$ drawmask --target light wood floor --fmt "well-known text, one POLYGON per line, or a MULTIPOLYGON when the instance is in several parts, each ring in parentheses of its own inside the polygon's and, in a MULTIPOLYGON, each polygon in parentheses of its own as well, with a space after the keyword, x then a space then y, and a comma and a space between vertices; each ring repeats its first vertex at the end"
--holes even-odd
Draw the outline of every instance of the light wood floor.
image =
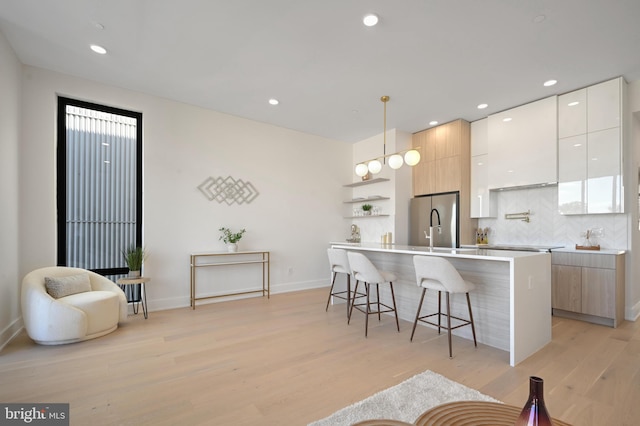
POLYGON ((344 303, 325 310, 326 288, 271 296, 198 306, 195 312, 188 308, 150 313, 148 321, 140 315, 130 317, 127 324, 105 337, 77 344, 50 347, 34 345, 23 332, 0 353, 0 402, 70 402, 72 425, 305 425, 428 369, 510 404, 522 407, 528 395, 528 377, 534 374, 544 379, 546 405, 553 416, 576 425, 637 425, 640 412, 640 322, 626 322, 615 329, 559 318, 553 320, 553 342, 515 368, 509 367, 507 353, 482 345, 474 349, 472 342, 454 336, 454 359, 448 359, 446 335, 424 327, 417 329, 413 344, 409 342, 411 324, 401 321, 399 334, 391 317, 371 321, 368 339, 364 339, 364 316, 356 311, 348 327, 344 303))

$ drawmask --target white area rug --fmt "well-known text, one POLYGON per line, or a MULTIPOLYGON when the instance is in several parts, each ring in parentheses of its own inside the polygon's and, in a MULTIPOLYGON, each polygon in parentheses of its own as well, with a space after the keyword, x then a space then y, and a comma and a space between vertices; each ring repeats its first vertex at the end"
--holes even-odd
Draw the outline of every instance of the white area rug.
POLYGON ((474 400, 500 402, 490 397, 431 371, 427 370, 397 385, 382 391, 366 399, 340 410, 328 417, 310 424, 309 426, 329 426, 350 425, 356 422, 371 419, 391 419, 412 423, 423 413, 431 408, 447 402, 467 400, 474 400))

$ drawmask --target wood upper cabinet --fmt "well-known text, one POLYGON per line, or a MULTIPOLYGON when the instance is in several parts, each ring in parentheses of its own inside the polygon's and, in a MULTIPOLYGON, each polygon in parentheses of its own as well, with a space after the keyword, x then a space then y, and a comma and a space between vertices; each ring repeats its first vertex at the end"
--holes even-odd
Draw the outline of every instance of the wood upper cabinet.
POLYGON ((415 196, 446 192, 460 191, 464 189, 468 195, 470 173, 469 169, 470 153, 470 132, 469 123, 462 119, 451 122, 413 134, 413 147, 420 146, 421 162, 413 168, 413 195, 415 196))
POLYGON ((413 181, 413 196, 435 193, 435 149, 436 129, 432 128, 414 134, 412 138, 412 143, 413 147, 419 147, 421 158, 420 162, 412 169, 413 181))
POLYGON ((461 119, 413 134, 413 147, 420 147, 421 161, 413 169, 413 195, 417 196, 450 192, 459 192, 460 238, 460 244, 475 244, 475 231, 477 227, 477 219, 471 219, 470 207, 470 123, 461 119))

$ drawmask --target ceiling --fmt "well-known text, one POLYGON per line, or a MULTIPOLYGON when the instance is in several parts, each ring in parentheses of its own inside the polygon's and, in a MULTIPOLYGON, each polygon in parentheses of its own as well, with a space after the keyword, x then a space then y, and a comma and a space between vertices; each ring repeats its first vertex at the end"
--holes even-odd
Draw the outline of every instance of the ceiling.
POLYGON ((379 97, 388 94, 387 128, 413 132, 428 128, 431 119, 443 123, 459 118, 473 121, 492 113, 555 94, 559 94, 622 75, 629 82, 640 79, 640 0, 623 0, 261 0, 0 0, 0 28, 22 63, 88 79, 337 140, 355 142, 383 132, 383 105, 379 97), (381 18, 377 27, 365 27, 361 20, 367 12, 375 12, 381 18), (97 55, 88 48, 93 43, 106 47, 107 55, 97 55), (555 87, 542 86, 547 79, 559 80, 555 87), (272 97, 281 101, 277 107, 267 104, 272 97), (484 111, 475 108, 480 103, 490 104, 484 111))

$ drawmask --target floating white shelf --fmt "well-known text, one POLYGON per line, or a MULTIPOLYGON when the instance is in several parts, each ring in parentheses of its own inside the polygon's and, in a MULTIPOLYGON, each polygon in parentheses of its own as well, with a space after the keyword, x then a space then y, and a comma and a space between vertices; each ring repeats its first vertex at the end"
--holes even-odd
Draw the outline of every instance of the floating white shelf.
POLYGON ((391 180, 387 178, 374 178, 376 179, 371 179, 363 181, 356 182, 349 184, 343 186, 345 187, 355 187, 372 184, 391 180))
POLYGON ((375 196, 365 198, 355 199, 344 201, 345 204, 364 203, 371 202, 369 201, 389 200, 390 198, 391 197, 375 196))

